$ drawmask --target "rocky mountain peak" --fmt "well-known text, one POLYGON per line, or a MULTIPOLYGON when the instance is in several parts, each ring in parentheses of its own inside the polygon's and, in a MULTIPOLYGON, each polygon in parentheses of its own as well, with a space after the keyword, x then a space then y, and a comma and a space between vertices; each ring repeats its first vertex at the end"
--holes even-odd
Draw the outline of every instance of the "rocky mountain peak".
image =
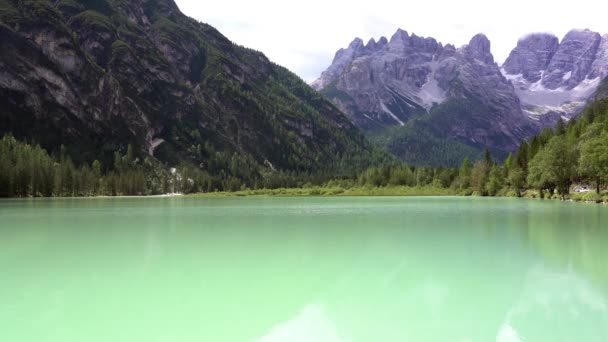
POLYGON ((396 33, 392 36, 387 46, 388 46, 389 51, 391 51, 397 53, 403 52, 409 44, 410 37, 407 31, 401 30, 403 29, 398 29, 396 33))
POLYGON ((510 74, 521 74, 527 80, 531 82, 537 82, 541 77, 542 73, 548 66, 551 60, 559 47, 559 39, 554 35, 546 33, 535 33, 524 37, 518 41, 517 46, 510 54, 503 67, 506 72, 510 74))
POLYGON ((357 37, 349 44, 349 49, 351 49, 356 50, 364 47, 364 43, 362 39, 357 37))
MULTIPOLYGON (((362 38, 356 38, 349 44, 348 48, 338 50, 333 60, 332 65, 321 75, 322 76, 310 85, 317 90, 325 87, 335 79, 357 58, 368 52, 368 47, 364 45, 362 38)), ((371 43, 367 45, 371 47, 371 43)))
MULTIPOLYGON (((507 149, 513 147, 530 133, 532 124, 523 114, 512 86, 502 75, 494 60, 489 39, 483 34, 475 35, 467 46, 457 49, 452 44, 443 45, 433 38, 421 36, 399 29, 384 48, 350 59, 348 65, 333 63, 315 84, 332 85, 321 90, 360 127, 366 130, 376 130, 394 126, 408 126, 408 122, 419 119, 429 113, 436 133, 441 136, 459 140, 468 146, 486 146, 496 149, 507 149), (462 119, 454 119, 456 112, 475 106, 477 113, 474 117, 463 115, 462 119)), ((379 44, 371 40, 364 50, 371 51, 379 44)))
POLYGON ((494 60, 493 56, 491 52, 491 45, 490 40, 483 34, 481 33, 474 36, 466 47, 465 52, 467 56, 481 61, 486 64, 493 64, 494 60))
MULTIPOLYGON (((425 122, 431 126, 436 136, 464 143, 468 146, 486 147, 504 152, 516 147, 519 141, 539 131, 541 127, 552 126, 560 115, 566 117, 576 114, 598 87, 600 80, 608 75, 608 37, 589 30, 575 30, 568 33, 560 43, 555 35, 544 33, 536 33, 521 38, 501 69, 496 63, 491 51, 491 41, 483 34, 476 34, 467 45, 457 48, 450 44, 443 45, 433 38, 427 38, 399 29, 390 39, 371 40, 361 49, 361 41, 340 52, 340 58, 325 71, 314 85, 328 97, 362 129, 375 131, 394 126, 410 127, 417 122, 425 122)), ((393 143, 392 147, 406 154, 408 149, 393 143)))
POLYGON ((373 38, 372 37, 364 47, 366 53, 372 53, 377 50, 378 46, 378 45, 375 39, 373 38))
POLYGON ((599 33, 587 29, 583 30, 572 30, 565 35, 560 43, 555 35, 539 33, 527 36, 521 39, 503 66, 502 72, 512 83, 522 102, 522 107, 526 113, 537 120, 561 116, 570 117, 578 113, 585 104, 587 100, 594 92, 602 79, 608 75, 608 35, 602 37, 599 33))
POLYGON ((382 37, 378 42, 373 38, 371 38, 365 46, 364 49, 366 54, 371 54, 377 51, 382 49, 387 43, 388 42, 385 37, 382 37))
POLYGON ((555 89, 563 87, 570 89, 575 87, 588 77, 594 60, 601 41, 601 36, 599 33, 587 30, 573 30, 567 33, 560 44, 558 49, 548 66, 542 81, 543 86, 550 89, 555 89))
POLYGON ((390 43, 398 42, 401 41, 405 41, 409 39, 409 35, 408 32, 400 28, 394 33, 390 40, 390 43))

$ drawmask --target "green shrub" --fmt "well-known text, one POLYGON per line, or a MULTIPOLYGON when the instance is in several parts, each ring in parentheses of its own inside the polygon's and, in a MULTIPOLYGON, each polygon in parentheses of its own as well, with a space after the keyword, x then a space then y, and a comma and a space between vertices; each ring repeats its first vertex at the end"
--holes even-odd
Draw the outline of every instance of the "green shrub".
POLYGON ((590 192, 583 194, 582 199, 583 201, 588 202, 600 202, 602 201, 602 197, 601 197, 595 192, 590 192))
POLYGON ((570 194, 569 198, 574 201, 578 202, 583 201, 583 198, 584 194, 580 193, 573 193, 571 194, 570 194))

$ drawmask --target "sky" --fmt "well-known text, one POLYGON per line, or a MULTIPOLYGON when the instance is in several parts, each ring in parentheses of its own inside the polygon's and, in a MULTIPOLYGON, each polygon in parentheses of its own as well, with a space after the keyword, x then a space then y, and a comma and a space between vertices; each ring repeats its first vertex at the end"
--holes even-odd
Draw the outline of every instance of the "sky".
POLYGON ((297 1, 275 0, 219 0, 211 1, 189 0, 176 0, 179 7, 187 15, 213 26, 234 42, 263 52, 271 60, 290 69, 308 82, 312 82, 330 65, 337 50, 348 46, 357 36, 366 42, 371 38, 390 37, 400 28, 422 37, 432 37, 445 44, 449 43, 459 46, 467 44, 474 35, 480 32, 486 34, 492 43, 492 51, 497 62, 501 65, 516 45, 519 38, 533 32, 550 32, 561 38, 571 29, 590 29, 604 34, 608 32, 608 5, 603 5, 601 0, 519 0, 501 1, 483 0, 415 0, 411 1, 379 0, 319 0, 297 1))

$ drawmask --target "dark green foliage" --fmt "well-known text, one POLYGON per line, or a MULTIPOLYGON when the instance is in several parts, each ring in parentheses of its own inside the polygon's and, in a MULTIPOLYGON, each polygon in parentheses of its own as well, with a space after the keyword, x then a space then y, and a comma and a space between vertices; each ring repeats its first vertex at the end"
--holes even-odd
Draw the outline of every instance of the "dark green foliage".
MULTIPOLYGON (((493 132, 492 123, 486 119, 493 116, 487 113, 492 111, 486 106, 478 102, 465 99, 451 99, 443 104, 433 107, 429 114, 416 117, 407 122, 405 126, 389 128, 381 131, 375 131, 369 135, 374 143, 394 154, 407 163, 413 165, 438 167, 443 166, 453 167, 460 164, 464 158, 475 161, 483 158, 483 153, 487 145, 503 146, 509 143, 502 132, 496 132, 488 136, 488 141, 474 141, 470 139, 476 135, 473 131, 466 132, 452 131, 452 127, 460 127, 461 122, 472 122, 471 126, 489 132, 493 132), (445 138, 449 136, 459 138, 445 138)), ((508 154, 504 151, 494 150, 492 152, 498 161, 504 160, 508 154)))
POLYGON ((566 133, 566 129, 565 125, 564 120, 560 117, 557 122, 556 131, 556 135, 562 135, 566 133))
POLYGON ((493 163, 491 154, 490 150, 486 148, 484 152, 484 162, 489 165, 492 165, 493 163))
POLYGON ((518 167, 524 171, 527 172, 528 168, 529 154, 529 146, 527 142, 526 141, 522 141, 516 155, 516 162, 518 167))
MULTIPOLYGON (((238 191, 244 189, 271 189, 291 187, 301 187, 306 184, 319 185, 336 178, 336 173, 323 173, 289 172, 274 170, 269 170, 270 166, 261 166, 250 156, 215 151, 209 144, 194 148, 201 154, 209 155, 208 164, 198 165, 185 162, 175 168, 168 168, 152 158, 139 154, 130 144, 126 150, 113 152, 113 161, 104 169, 102 162, 95 160, 90 164, 75 165, 66 148, 62 146, 56 157, 50 155, 38 145, 33 145, 19 142, 9 134, 0 140, 0 197, 73 197, 103 195, 112 196, 134 196, 171 193, 192 193, 226 191, 238 191)), ((351 179, 356 178, 356 173, 351 173, 351 179)), ((344 169, 350 169, 345 164, 344 169)))
POLYGON ((482 150, 477 148, 455 140, 442 137, 433 130, 425 121, 414 120, 407 123, 405 126, 392 128, 380 133, 371 135, 370 138, 380 147, 389 151, 408 164, 413 165, 436 167, 445 166, 455 166, 460 164, 465 157, 471 160, 478 160, 482 155, 482 150))
POLYGON ((601 133, 591 134, 581 143, 580 150, 580 171, 582 175, 591 179, 595 180, 596 186, 596 192, 600 193, 601 186, 608 180, 608 130, 604 129, 601 133))
POLYGON ((570 192, 570 188, 573 183, 596 183, 596 193, 600 194, 605 179, 608 179, 608 119, 608 98, 598 98, 586 107, 579 119, 574 119, 566 124, 560 119, 555 130, 547 128, 528 142, 522 142, 515 157, 515 163, 510 157, 505 164, 504 168, 506 173, 503 178, 504 184, 510 189, 515 191, 519 194, 521 188, 528 187, 538 189, 542 198, 547 191, 552 196, 555 190, 564 199, 570 192))
POLYGON ((405 166, 381 166, 383 167, 370 168, 359 175, 357 182, 360 186, 379 187, 395 186, 422 187, 430 185, 447 188, 452 186, 458 174, 458 170, 438 168, 439 169, 420 167, 420 168, 405 166))
POLYGON ((489 195, 489 178, 491 169, 491 165, 485 161, 477 161, 474 166, 471 173, 471 184, 472 188, 478 195, 485 196, 489 195))
POLYGON ((62 148, 58 159, 54 158, 38 145, 32 145, 18 142, 14 137, 7 135, 0 140, 0 197, 46 197, 57 196, 62 197, 108 195, 143 195, 152 194, 151 188, 147 186, 147 174, 146 167, 129 151, 124 155, 116 152, 116 165, 113 171, 103 175, 101 163, 97 160, 93 162, 91 166, 84 164, 79 167, 75 165, 67 154, 66 149, 62 148))
POLYGON ((81 8, 87 8, 98 12, 103 14, 107 16, 111 15, 113 11, 111 5, 105 0, 74 0, 70 2, 74 2, 80 4, 81 8))
POLYGON ((488 195, 492 196, 496 196, 504 187, 507 180, 505 177, 503 168, 497 165, 493 165, 489 173, 487 184, 487 191, 488 195))
POLYGON ((100 30, 104 32, 113 31, 112 23, 109 17, 103 15, 96 11, 92 10, 88 10, 78 14, 70 19, 73 24, 77 23, 80 25, 88 25, 96 30, 100 30))
POLYGON ((551 194, 557 188, 561 196, 566 195, 569 191, 571 179, 574 175, 576 162, 574 152, 571 147, 567 146, 565 141, 557 136, 549 141, 537 154, 530 162, 529 166, 528 183, 531 186, 537 188, 541 191, 548 188, 551 194))

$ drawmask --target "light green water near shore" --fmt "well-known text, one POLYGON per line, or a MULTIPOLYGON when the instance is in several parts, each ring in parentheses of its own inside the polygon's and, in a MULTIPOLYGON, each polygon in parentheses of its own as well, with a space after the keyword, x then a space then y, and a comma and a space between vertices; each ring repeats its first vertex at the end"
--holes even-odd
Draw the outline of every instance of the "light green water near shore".
POLYGON ((0 341, 129 341, 147 341, 373 342, 414 341, 608 341, 608 208, 596 205, 510 199, 385 197, 328 198, 171 198, 18 200, 0 201, 0 341))

